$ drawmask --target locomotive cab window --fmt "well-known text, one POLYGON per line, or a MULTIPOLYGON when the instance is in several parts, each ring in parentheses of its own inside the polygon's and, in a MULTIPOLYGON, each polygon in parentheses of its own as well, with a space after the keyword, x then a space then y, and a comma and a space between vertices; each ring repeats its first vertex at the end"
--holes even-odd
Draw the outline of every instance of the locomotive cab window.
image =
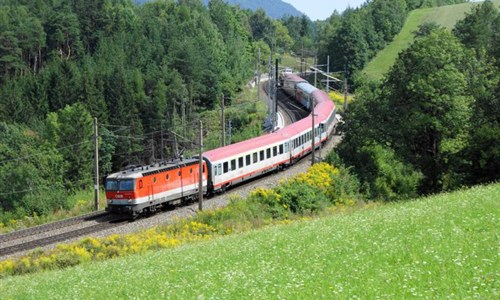
POLYGON ((124 179, 126 180, 122 180, 118 181, 118 190, 121 191, 132 191, 134 190, 135 182, 133 179, 124 179))
POLYGON ((114 191, 118 190, 118 182, 115 180, 108 180, 110 179, 106 180, 106 190, 109 191, 114 191))

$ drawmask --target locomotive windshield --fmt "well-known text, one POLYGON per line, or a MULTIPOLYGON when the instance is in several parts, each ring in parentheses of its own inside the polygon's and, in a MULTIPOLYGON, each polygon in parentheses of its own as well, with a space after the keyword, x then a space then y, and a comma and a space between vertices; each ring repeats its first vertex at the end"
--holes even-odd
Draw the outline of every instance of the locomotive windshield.
POLYGON ((109 191, 114 191, 118 190, 118 182, 115 180, 106 180, 106 190, 109 191))
POLYGON ((134 179, 130 179, 118 180, 110 179, 106 181, 106 190, 109 191, 133 191, 135 186, 135 181, 134 179))
POLYGON ((130 191, 134 190, 134 186, 135 180, 131 179, 129 180, 122 180, 118 181, 119 190, 122 191, 130 191))

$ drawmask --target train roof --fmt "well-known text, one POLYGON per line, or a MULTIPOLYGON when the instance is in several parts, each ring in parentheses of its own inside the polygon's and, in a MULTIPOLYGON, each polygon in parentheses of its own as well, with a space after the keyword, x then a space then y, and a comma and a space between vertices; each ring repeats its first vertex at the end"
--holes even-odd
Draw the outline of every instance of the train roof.
POLYGON ((245 153, 254 151, 255 149, 278 143, 283 141, 284 136, 278 133, 281 131, 271 133, 237 143, 223 147, 214 149, 203 153, 203 156, 213 162, 232 157, 242 155, 245 153))
POLYGON ((317 88, 307 82, 301 82, 296 85, 296 87, 301 89, 308 94, 312 94, 314 91, 318 90, 317 88))
POLYGON ((199 163, 198 159, 176 159, 178 160, 166 161, 149 165, 141 166, 134 166, 126 169, 122 171, 111 174, 107 176, 107 179, 124 179, 139 178, 150 175, 175 169, 186 166, 198 164, 199 163))
MULTIPOLYGON (((234 144, 204 152, 203 156, 213 162, 214 162, 242 155, 246 153, 252 152, 256 149, 262 148, 266 146, 282 142, 291 137, 312 127, 311 114, 305 118, 287 126, 273 133, 254 138, 234 144)), ((314 111, 316 116, 315 121, 316 125, 326 120, 334 107, 334 103, 324 91, 318 89, 307 83, 308 90, 314 97, 316 101, 316 105, 314 111)), ((289 80, 300 82, 299 84, 306 83, 306 81, 300 77, 294 74, 287 73, 285 76, 289 80)))

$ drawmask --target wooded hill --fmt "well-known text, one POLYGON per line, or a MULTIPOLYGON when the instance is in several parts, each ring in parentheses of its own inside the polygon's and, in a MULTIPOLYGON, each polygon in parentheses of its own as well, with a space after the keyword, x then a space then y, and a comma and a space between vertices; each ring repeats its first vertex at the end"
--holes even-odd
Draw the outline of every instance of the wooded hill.
MULTIPOLYGON (((68 207, 67 195, 93 185, 92 118, 98 118, 100 125, 100 178, 129 164, 152 163, 155 148, 159 150, 161 131, 170 130, 182 133, 184 141, 194 141, 198 121, 203 112, 217 107, 223 93, 228 104, 254 74, 257 64, 266 65, 269 56, 291 51, 298 53, 304 48, 318 49, 320 61, 331 55, 331 70, 340 71, 347 65, 349 81, 361 91, 347 120, 349 131, 360 135, 346 135, 354 153, 362 153, 363 141, 383 142, 382 146, 412 145, 394 154, 397 159, 410 164, 432 182, 432 188, 418 180, 411 180, 410 192, 422 186, 421 192, 491 179, 496 160, 494 143, 498 120, 494 116, 496 106, 490 107, 497 83, 495 56, 497 31, 474 32, 475 14, 453 36, 434 37, 436 44, 460 53, 424 70, 432 72, 451 62, 460 69, 452 77, 458 85, 442 91, 436 86, 417 84, 423 90, 401 90, 408 82, 394 81, 390 91, 371 85, 365 86, 356 73, 398 33, 411 10, 425 6, 464 2, 459 0, 434 1, 420 0, 377 0, 368 2, 360 8, 333 15, 325 22, 312 22, 304 16, 273 20, 260 9, 254 12, 227 5, 221 0, 212 0, 206 7, 200 0, 160 1, 136 5, 129 0, 53 1, 6 0, 0 3, 0 215, 3 219, 35 213, 43 214, 60 207, 68 207), (363 99, 402 99, 414 103, 425 96, 432 103, 427 87, 445 100, 458 96, 482 101, 469 102, 474 108, 450 104, 458 115, 447 115, 439 105, 434 108, 446 118, 443 124, 423 113, 418 120, 423 128, 406 127, 406 137, 419 137, 410 141, 401 139, 396 131, 389 134, 381 127, 400 128, 396 120, 385 114, 378 102, 369 102, 373 107, 366 108, 363 99), (429 143, 427 131, 445 125, 458 130, 431 131, 434 139, 429 143), (385 123, 370 116, 386 118, 395 122, 385 123), (478 123, 470 123, 470 108, 478 123), (458 124, 453 123, 464 113, 468 115, 458 124), (463 61, 462 57, 477 57, 477 61, 463 61), (453 162, 454 173, 449 173, 448 164, 453 162), (485 126, 481 133, 470 129, 485 126), (261 61, 257 61, 258 48, 262 52, 261 61), (440 156, 441 148, 451 156, 440 156), (442 39, 447 41, 445 46, 437 42, 442 39), (475 55, 465 55, 473 50, 475 55)), ((494 29, 497 11, 492 10, 481 20, 494 29)), ((245 127, 252 112, 243 111, 239 126, 245 127)), ((362 160, 344 155, 345 164, 359 164, 362 160)), ((426 26, 419 35, 425 36, 434 29, 426 26)), ((402 71, 392 76, 409 79, 408 74, 402 71)), ((369 185, 373 176, 359 176, 369 185)), ((426 106, 418 108, 426 112, 431 108, 426 106)))

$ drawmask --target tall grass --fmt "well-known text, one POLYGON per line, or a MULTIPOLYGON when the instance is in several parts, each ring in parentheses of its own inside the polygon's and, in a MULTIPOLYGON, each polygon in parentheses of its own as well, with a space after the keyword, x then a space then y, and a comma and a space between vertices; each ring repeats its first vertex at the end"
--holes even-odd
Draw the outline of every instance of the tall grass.
POLYGON ((499 246, 500 208, 500 183, 403 203, 377 206, 333 216, 263 229, 182 246, 176 249, 154 252, 98 263, 89 263, 62 271, 0 279, 0 294, 2 298, 23 299, 111 299, 135 298, 142 299, 337 299, 371 299, 442 298, 461 299, 467 298, 496 299, 500 296, 499 246))
MULTIPOLYGON (((94 189, 88 189, 86 190, 81 190, 71 195, 69 195, 67 201, 72 209, 59 209, 47 215, 39 215, 25 216, 22 218, 16 218, 13 214, 3 213, 0 217, 0 234, 12 231, 35 226, 68 218, 92 212, 94 209, 94 189)), ((105 191, 100 189, 99 196, 99 207, 102 211, 106 205, 105 191)), ((43 202, 43 199, 39 200, 43 202)))

